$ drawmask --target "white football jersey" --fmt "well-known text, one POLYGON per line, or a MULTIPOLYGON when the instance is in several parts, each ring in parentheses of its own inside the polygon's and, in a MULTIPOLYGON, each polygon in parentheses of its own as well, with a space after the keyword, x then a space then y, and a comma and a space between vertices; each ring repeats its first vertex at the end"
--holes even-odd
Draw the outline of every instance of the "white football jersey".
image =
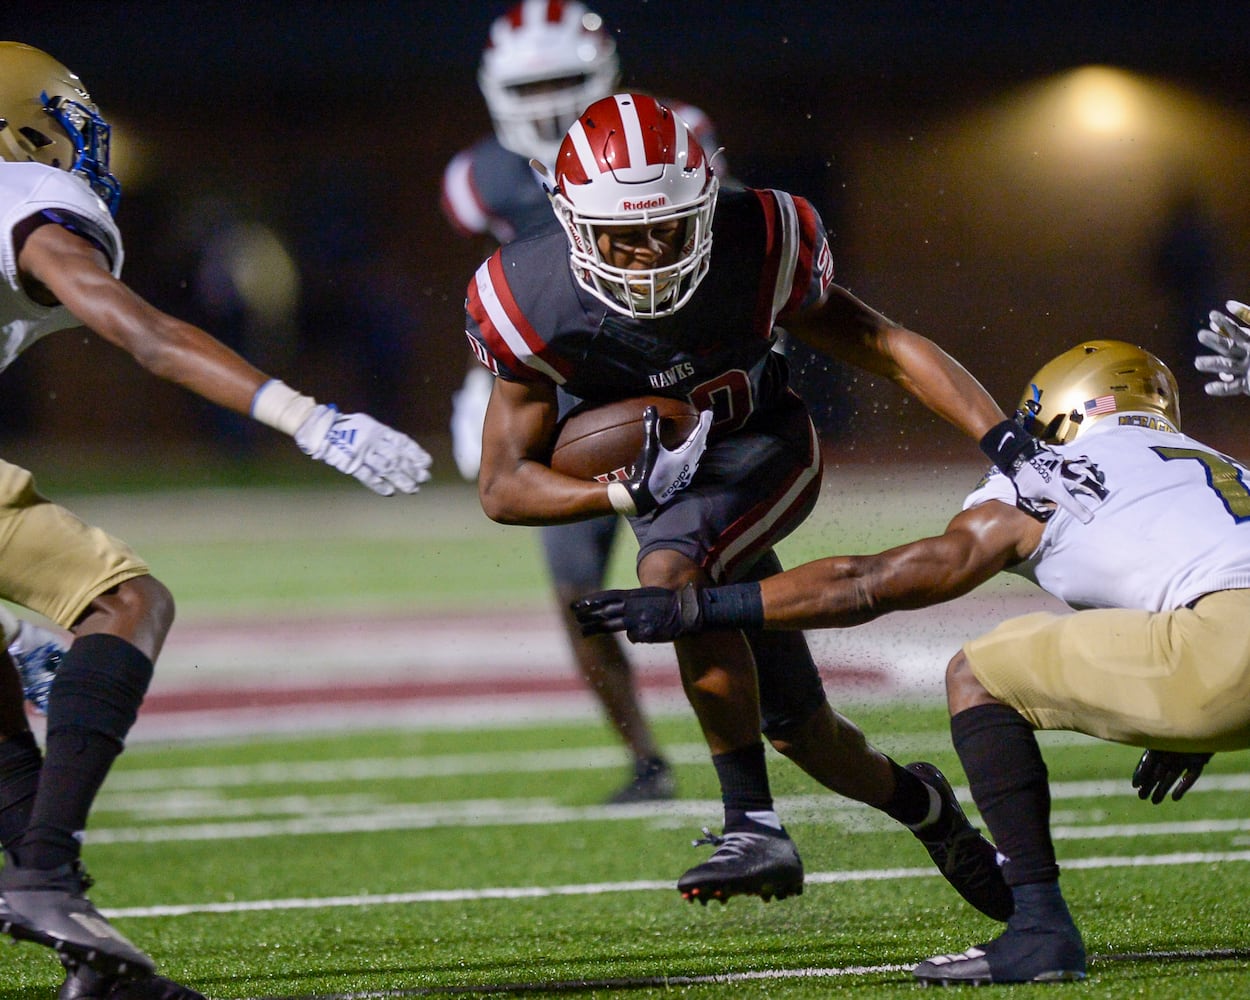
POLYGON ((0 285, 0 370, 8 367, 17 356, 34 342, 52 332, 80 325, 80 321, 64 306, 46 307, 32 301, 24 290, 19 276, 14 234, 15 227, 30 217, 44 212, 65 215, 70 228, 75 228, 71 217, 82 221, 109 258, 114 276, 120 276, 123 257, 121 235, 107 208, 84 180, 59 169, 41 164, 0 162, 0 267, 3 271, 3 281, 0 285))
MULTIPOLYGON (((1250 588, 1250 473, 1245 466, 1174 430, 1157 416, 1143 413, 1122 413, 1102 418, 1071 444, 1055 449, 1068 457, 1086 456, 1102 470, 1110 494, 1096 509, 1089 525, 1059 508, 1047 523, 1040 544, 1028 560, 1013 569, 1074 608, 1122 608, 1161 611, 1177 609, 1205 594, 1220 590, 1250 588)), ((996 470, 963 501, 965 509, 993 499, 1015 505, 1015 489, 1008 478, 996 470)))

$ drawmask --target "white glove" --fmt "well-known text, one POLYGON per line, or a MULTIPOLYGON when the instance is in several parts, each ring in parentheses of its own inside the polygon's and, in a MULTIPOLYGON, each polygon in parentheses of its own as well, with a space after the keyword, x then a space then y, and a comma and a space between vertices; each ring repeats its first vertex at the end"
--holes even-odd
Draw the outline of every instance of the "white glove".
POLYGON ((1092 511, 1079 497, 1093 500, 1095 506, 1108 496, 1104 473, 1085 456, 1068 460, 1027 432, 1018 418, 998 423, 981 438, 980 447, 997 467, 1012 480, 1017 494, 1017 507, 1035 518, 1045 522, 1059 505, 1083 523, 1089 523, 1094 516, 1092 511))
POLYGON ((1049 447, 1042 445, 1039 451, 1021 464, 1012 478, 1017 494, 1017 507, 1039 520, 1046 521, 1052 514, 1056 504, 1086 524, 1091 522, 1094 515, 1091 509, 1077 497, 1089 499, 1096 505, 1107 497, 1109 492, 1105 485, 1105 474, 1085 456, 1072 459, 1064 459, 1049 447))
MULTIPOLYGON (((1235 322, 1232 318, 1217 310, 1211 310, 1210 315, 1210 328, 1198 331, 1197 337, 1200 343, 1217 353, 1197 357, 1194 363, 1196 369, 1203 373, 1216 375, 1217 379, 1204 385, 1207 394, 1215 396, 1227 396, 1250 393, 1250 385, 1247 375, 1250 364, 1250 329, 1235 322)), ((1231 300, 1226 303, 1226 309, 1244 323, 1250 323, 1250 306, 1231 300)))
POLYGON ((474 481, 479 474, 482 450, 482 437, 486 411, 493 385, 493 376, 484 368, 476 366, 468 371, 461 388, 452 394, 452 413, 450 425, 453 457, 461 476, 468 481, 474 481))
POLYGON ((660 439, 658 410, 653 405, 644 409, 644 445, 635 463, 633 475, 626 481, 609 483, 608 496, 615 511, 629 517, 645 515, 670 500, 675 494, 689 485, 694 476, 705 449, 713 414, 711 410, 702 411, 697 425, 683 442, 672 450, 665 448, 660 439))
POLYGON ((294 436, 296 443, 305 454, 355 478, 376 493, 388 497, 397 491, 408 494, 417 493, 420 484, 429 480, 431 457, 412 439, 362 413, 342 414, 334 405, 317 405, 296 430, 294 436))

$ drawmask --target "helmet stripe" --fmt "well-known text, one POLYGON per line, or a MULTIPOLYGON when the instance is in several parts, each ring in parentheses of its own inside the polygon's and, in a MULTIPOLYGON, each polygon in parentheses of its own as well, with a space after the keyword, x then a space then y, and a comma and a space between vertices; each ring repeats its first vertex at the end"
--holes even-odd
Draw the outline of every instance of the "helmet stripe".
POLYGON ((601 172, 599 168, 584 127, 583 121, 579 118, 569 130, 567 138, 571 140, 576 159, 575 163, 567 161, 561 164, 561 173, 575 184, 584 184, 601 172))

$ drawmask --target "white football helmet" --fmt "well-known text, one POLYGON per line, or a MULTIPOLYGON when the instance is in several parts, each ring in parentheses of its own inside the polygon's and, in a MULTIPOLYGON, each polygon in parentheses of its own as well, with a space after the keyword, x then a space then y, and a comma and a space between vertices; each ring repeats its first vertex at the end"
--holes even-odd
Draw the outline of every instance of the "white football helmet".
POLYGON ((631 317, 652 318, 672 314, 688 302, 709 269, 712 244, 712 223, 719 183, 702 148, 689 127, 668 108, 645 94, 617 94, 590 105, 572 125, 557 154, 552 204, 567 233, 571 249, 570 262, 577 282, 613 309, 631 317), (653 225, 673 220, 683 221, 686 226, 677 262, 651 269, 633 270, 615 267, 605 260, 597 244, 597 228, 605 226, 653 225))
POLYGON ((620 70, 614 41, 603 28, 601 18, 574 0, 523 0, 493 22, 477 78, 500 144, 514 152, 550 165, 568 128, 586 106, 612 93, 620 70))
POLYGON ((0 43, 0 160, 15 162, 38 162, 81 176, 114 214, 121 198, 121 185, 109 170, 110 126, 101 116, 80 78, 43 51, 20 42, 4 41, 0 43))

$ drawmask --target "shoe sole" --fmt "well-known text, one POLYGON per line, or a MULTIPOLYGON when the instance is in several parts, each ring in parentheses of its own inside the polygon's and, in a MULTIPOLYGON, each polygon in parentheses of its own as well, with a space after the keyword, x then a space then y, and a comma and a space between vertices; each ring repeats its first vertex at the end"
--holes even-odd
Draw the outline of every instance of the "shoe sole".
POLYGON ((11 918, 5 918, 0 923, 0 933, 8 934, 16 942, 29 942, 45 946, 74 962, 85 964, 102 976, 126 979, 152 974, 155 970, 154 964, 137 963, 130 959, 94 946, 85 945, 56 937, 29 927, 11 918))
POLYGON ((1083 981, 1086 977, 1086 972, 1075 970, 1056 970, 1038 974, 1028 980, 1009 980, 995 981, 991 975, 962 978, 956 977, 924 976, 915 976, 916 980, 921 986, 955 987, 966 986, 973 987, 995 985, 1009 985, 1013 983, 1046 983, 1083 981))
POLYGON ((723 906, 731 897, 746 895, 759 897, 766 903, 774 899, 781 900, 803 894, 803 881, 778 884, 771 881, 756 881, 747 880, 735 883, 725 882, 719 883, 707 882, 700 885, 678 889, 683 899, 692 903, 697 902, 705 906, 712 900, 719 901, 723 906))

